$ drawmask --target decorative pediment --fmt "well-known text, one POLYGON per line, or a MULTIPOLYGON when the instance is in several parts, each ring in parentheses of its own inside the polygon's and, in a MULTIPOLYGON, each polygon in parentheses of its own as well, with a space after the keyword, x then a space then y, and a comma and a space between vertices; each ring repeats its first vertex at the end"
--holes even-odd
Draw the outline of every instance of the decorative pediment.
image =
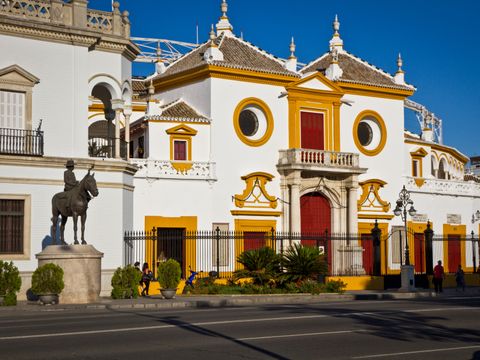
POLYGON ((184 124, 182 124, 166 130, 166 133, 170 135, 188 135, 193 136, 197 134, 197 130, 194 129, 184 124))
POLYGON ((424 157, 429 154, 428 153, 425 149, 420 147, 416 150, 410 153, 412 157, 424 157))
POLYGON ((322 74, 318 72, 316 72, 297 81, 290 84, 287 88, 287 90, 293 88, 297 88, 318 91, 324 91, 336 93, 342 93, 342 90, 338 86, 328 79, 322 74))
POLYGON ((385 201, 381 198, 379 194, 379 190, 388 183, 378 179, 371 179, 359 183, 362 189, 362 194, 357 204, 359 212, 383 212, 385 213, 389 211, 391 206, 389 202, 385 201))
POLYGON ((12 65, 2 69, 0 69, 0 83, 6 83, 14 85, 19 85, 28 86, 32 87, 40 81, 37 77, 33 75, 21 67, 17 65, 12 65))
POLYGON ((241 179, 245 181, 245 188, 242 194, 238 194, 234 196, 235 203, 235 207, 242 208, 246 207, 251 208, 269 208, 276 209, 278 201, 276 197, 269 194, 266 189, 266 184, 272 180, 274 176, 270 174, 262 172, 255 172, 241 177, 241 179))

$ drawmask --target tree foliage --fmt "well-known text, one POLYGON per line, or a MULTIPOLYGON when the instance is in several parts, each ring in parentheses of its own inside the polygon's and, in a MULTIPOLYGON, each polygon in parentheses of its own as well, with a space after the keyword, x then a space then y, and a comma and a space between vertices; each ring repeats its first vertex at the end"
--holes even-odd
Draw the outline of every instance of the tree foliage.
POLYGON ((19 272, 17 267, 13 265, 13 262, 5 262, 0 260, 0 295, 4 296, 3 305, 16 305, 16 293, 20 290, 21 284, 21 279, 19 275, 19 272))
POLYGON ((176 289, 180 283, 181 275, 181 269, 180 265, 176 260, 172 259, 168 259, 168 260, 159 264, 158 271, 158 280, 162 289, 176 289))
POLYGON ((234 272, 234 279, 248 278, 252 278, 254 284, 262 285, 275 279, 278 275, 280 271, 280 257, 276 254, 274 250, 268 247, 264 247, 259 249, 249 250, 242 253, 237 257, 237 261, 243 265, 245 269, 238 270, 234 272))
POLYGON ((317 279, 318 275, 326 274, 328 270, 324 255, 321 255, 319 249, 315 247, 304 246, 300 244, 296 243, 287 249, 281 262, 286 270, 282 277, 288 281, 303 281, 309 279, 317 279))
POLYGON ((41 266, 36 269, 32 276, 32 285, 31 289, 33 293, 37 295, 56 294, 60 294, 64 287, 63 275, 64 275, 63 269, 59 266, 52 263, 48 263, 41 266))
POLYGON ((120 267, 116 269, 111 281, 112 288, 111 297, 114 299, 137 298, 139 296, 138 287, 141 280, 142 274, 138 269, 131 265, 128 265, 123 268, 120 267))

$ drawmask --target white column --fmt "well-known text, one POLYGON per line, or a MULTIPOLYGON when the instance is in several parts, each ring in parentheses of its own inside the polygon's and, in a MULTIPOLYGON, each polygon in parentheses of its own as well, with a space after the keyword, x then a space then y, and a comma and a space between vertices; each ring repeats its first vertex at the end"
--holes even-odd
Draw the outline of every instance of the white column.
POLYGON ((357 188, 355 187, 352 187, 348 188, 348 229, 347 229, 349 234, 354 234, 358 233, 357 210, 357 188))
POLYGON ((286 182, 286 179, 282 176, 280 187, 281 190, 282 202, 281 201, 283 218, 282 225, 282 231, 287 233, 290 229, 290 199, 288 185, 286 182))
POLYGON ((130 142, 130 119, 132 112, 132 110, 131 105, 128 105, 124 107, 124 111, 123 111, 125 119, 125 133, 126 153, 126 159, 129 160, 130 156, 129 152, 130 148, 129 144, 130 142))
POLYGON ((112 103, 112 108, 115 112, 115 148, 114 157, 118 159, 119 157, 120 159, 120 122, 121 116, 123 109, 124 104, 123 100, 117 99, 111 101, 112 103))
POLYGON ((293 181, 290 186, 290 202, 291 224, 291 231, 297 233, 301 232, 300 209, 300 180, 296 175, 293 181))

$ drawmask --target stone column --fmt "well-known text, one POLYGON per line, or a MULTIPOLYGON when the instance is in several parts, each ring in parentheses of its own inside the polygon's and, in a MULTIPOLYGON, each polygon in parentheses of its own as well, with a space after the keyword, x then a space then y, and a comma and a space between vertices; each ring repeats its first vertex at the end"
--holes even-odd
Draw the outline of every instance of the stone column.
POLYGON ((301 226, 300 215, 301 217, 300 208, 300 182, 299 175, 295 174, 290 186, 290 203, 291 225, 291 231, 295 233, 301 232, 301 226))
POLYGON ((132 113, 132 109, 131 105, 126 105, 124 108, 123 112, 125 119, 125 128, 124 126, 125 133, 126 153, 126 159, 128 160, 130 157, 130 145, 129 147, 130 139, 130 118, 132 113))
POLYGON ((61 267, 64 272, 64 283, 65 287, 60 295, 59 302, 63 304, 76 304, 97 302, 101 289, 101 261, 103 254, 95 249, 92 245, 49 245, 42 252, 36 255, 39 267, 47 263, 53 263, 61 267))
POLYGON ((111 101, 112 103, 112 108, 115 112, 115 145, 114 158, 120 158, 120 122, 121 116, 123 109, 124 104, 123 100, 116 99, 111 101))
POLYGON ((357 188, 352 186, 348 188, 348 228, 347 230, 349 234, 357 234, 358 232, 358 227, 357 216, 358 212, 357 205, 357 188))

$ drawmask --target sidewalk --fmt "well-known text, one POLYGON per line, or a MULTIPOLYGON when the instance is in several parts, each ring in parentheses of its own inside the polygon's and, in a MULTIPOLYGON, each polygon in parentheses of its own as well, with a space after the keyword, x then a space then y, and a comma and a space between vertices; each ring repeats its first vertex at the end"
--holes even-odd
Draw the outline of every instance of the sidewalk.
POLYGON ((437 295, 431 290, 418 289, 414 292, 401 292, 397 290, 373 291, 350 291, 342 294, 326 293, 317 295, 305 294, 247 295, 203 295, 199 296, 177 295, 175 299, 167 300, 158 295, 133 299, 114 300, 106 297, 101 297, 97 303, 87 304, 63 304, 43 306, 37 302, 19 301, 17 306, 0 307, 0 313, 4 311, 42 311, 88 309, 160 309, 209 308, 236 307, 244 306, 267 305, 309 304, 331 301, 376 300, 387 300, 429 298, 434 297, 480 296, 480 287, 468 287, 465 292, 456 292, 454 288, 446 288, 442 294, 437 295))

